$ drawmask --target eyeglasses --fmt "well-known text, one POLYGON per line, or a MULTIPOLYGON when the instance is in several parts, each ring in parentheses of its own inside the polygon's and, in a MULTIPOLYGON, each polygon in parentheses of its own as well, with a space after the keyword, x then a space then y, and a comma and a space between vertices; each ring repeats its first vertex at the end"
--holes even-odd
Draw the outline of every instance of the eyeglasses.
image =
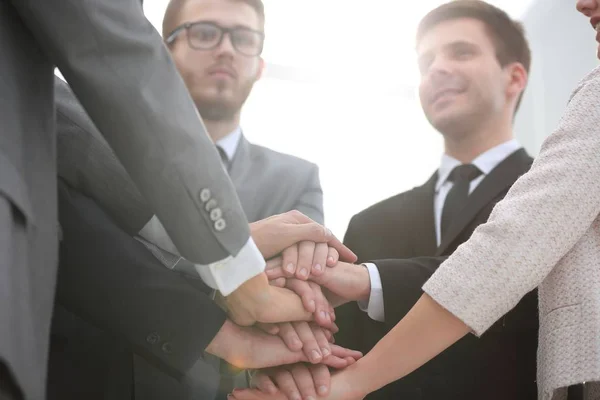
POLYGON ((229 35, 233 47, 240 53, 247 56, 256 56, 260 55, 263 49, 264 39, 264 33, 243 27, 226 28, 218 25, 212 22, 201 21, 188 23, 181 25, 172 31, 165 41, 169 46, 174 41, 181 31, 187 30, 187 36, 188 44, 191 48, 199 50, 210 50, 219 46, 222 42, 225 34, 229 35))

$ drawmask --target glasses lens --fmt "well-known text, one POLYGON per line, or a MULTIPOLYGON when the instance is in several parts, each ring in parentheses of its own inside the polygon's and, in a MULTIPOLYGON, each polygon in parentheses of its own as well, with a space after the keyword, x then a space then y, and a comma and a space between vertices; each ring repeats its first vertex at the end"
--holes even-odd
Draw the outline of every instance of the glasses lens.
POLYGON ((220 40, 222 32, 216 25, 200 23, 192 25, 189 29, 188 32, 190 43, 193 47, 203 49, 209 49, 215 46, 220 40))
POLYGON ((263 37, 260 33, 246 29, 236 29, 231 32, 231 36, 232 42, 234 46, 240 53, 251 56, 259 55, 261 53, 263 44, 263 37))

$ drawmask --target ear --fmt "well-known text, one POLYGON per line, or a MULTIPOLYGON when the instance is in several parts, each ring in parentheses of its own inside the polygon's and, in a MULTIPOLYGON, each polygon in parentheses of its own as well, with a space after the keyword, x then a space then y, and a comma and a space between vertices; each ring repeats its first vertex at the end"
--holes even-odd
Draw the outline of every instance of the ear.
POLYGON ((263 75, 265 68, 266 68, 266 64, 263 58, 261 57, 259 57, 259 64, 255 81, 257 81, 261 79, 263 75))
POLYGON ((521 63, 515 62, 506 66, 507 78, 507 88, 506 86, 507 95, 518 98, 525 89, 527 85, 528 79, 528 74, 524 66, 521 63))

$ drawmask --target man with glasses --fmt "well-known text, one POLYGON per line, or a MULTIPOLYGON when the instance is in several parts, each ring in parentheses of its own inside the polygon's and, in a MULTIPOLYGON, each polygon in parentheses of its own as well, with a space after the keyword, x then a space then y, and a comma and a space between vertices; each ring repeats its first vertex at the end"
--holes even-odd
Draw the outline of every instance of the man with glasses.
POLYGON ((261 0, 170 0, 163 21, 163 37, 188 88, 211 137, 216 145, 233 182, 248 220, 252 222, 294 209, 298 210, 320 223, 324 222, 322 193, 317 166, 304 160, 252 144, 244 136, 240 127, 241 110, 254 85, 262 75, 265 63, 261 56, 264 40, 264 9, 261 0))

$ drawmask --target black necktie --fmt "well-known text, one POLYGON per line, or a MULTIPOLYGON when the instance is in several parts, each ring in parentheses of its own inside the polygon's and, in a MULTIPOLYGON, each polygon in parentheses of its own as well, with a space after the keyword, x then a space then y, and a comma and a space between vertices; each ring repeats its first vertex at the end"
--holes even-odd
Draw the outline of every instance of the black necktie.
POLYGON ((467 164, 454 167, 448 178, 448 180, 454 183, 451 189, 448 193, 444 203, 441 222, 441 234, 442 238, 453 221, 465 205, 469 194, 469 190, 471 181, 479 177, 482 173, 477 167, 471 164, 467 164))

